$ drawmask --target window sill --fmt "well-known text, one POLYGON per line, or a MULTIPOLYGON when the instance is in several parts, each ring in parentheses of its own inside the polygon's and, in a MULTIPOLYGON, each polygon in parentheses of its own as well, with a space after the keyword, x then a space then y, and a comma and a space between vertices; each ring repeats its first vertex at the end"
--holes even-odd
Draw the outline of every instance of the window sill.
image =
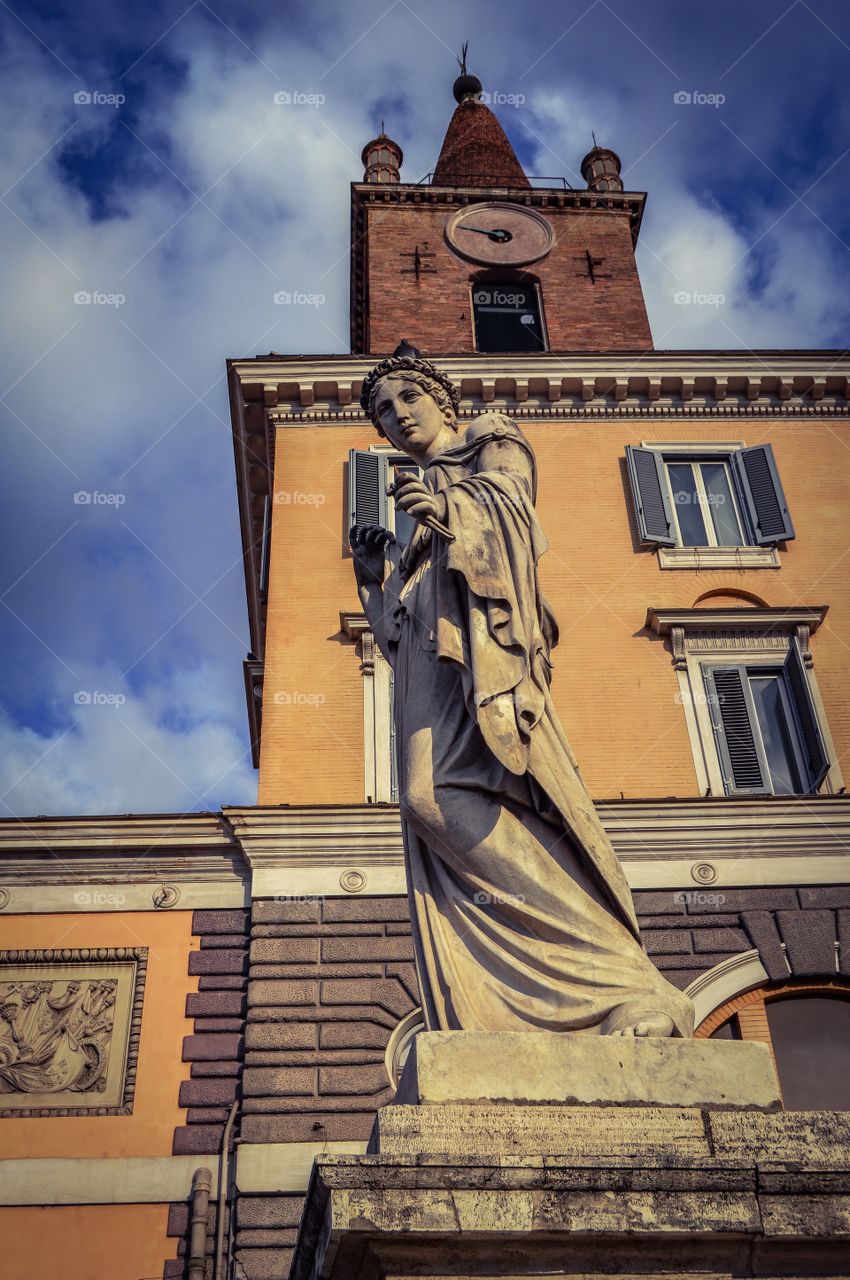
POLYGON ((658 547, 657 551, 659 568, 664 569, 751 569, 780 567, 779 555, 776 546, 746 546, 742 547, 658 547))

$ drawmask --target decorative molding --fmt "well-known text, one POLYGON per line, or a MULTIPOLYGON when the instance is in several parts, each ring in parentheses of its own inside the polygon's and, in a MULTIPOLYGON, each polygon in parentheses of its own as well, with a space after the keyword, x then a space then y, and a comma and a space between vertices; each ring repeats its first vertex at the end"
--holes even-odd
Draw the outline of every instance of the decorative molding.
POLYGON ((657 560, 660 569, 673 570, 678 569, 699 570, 780 568, 779 554, 775 546, 705 547, 670 547, 658 546, 657 551, 657 560))
POLYGON ((0 1118, 20 1117, 131 1115, 134 1095, 148 951, 147 947, 38 950, 13 950, 0 952, 0 1118))
POLYGON ((240 907, 250 903, 249 877, 239 844, 220 814, 138 815, 98 817, 5 819, 0 822, 0 880, 7 914, 113 912, 240 907), (162 888, 170 890, 162 899, 162 888))
POLYGON ((757 948, 729 958, 699 975, 685 989, 684 994, 690 997, 694 1003, 696 1013, 695 1022, 696 1028, 720 1006, 732 998, 768 983, 770 979, 762 963, 757 948))
MULTIPOLYGON (((600 801, 595 807, 621 861, 632 889, 688 888, 694 884, 694 867, 709 861, 717 872, 716 883, 722 887, 850 883, 850 797, 827 796, 615 801, 600 801)), ((224 810, 244 845, 253 869, 253 897, 344 896, 339 877, 351 869, 361 869, 368 877, 368 895, 403 895, 407 891, 400 820, 397 805, 288 806, 224 810)))
POLYGON ((688 653, 715 653, 755 650, 787 650, 791 637, 796 634, 806 667, 811 669, 813 662, 809 647, 810 637, 824 620, 829 606, 770 607, 743 605, 739 607, 699 608, 686 609, 649 607, 644 624, 656 634, 670 637, 673 665, 679 671, 687 670, 688 653))
POLYGON ((215 1200, 218 1181, 218 1156, 210 1154, 200 1157, 194 1154, 156 1157, 29 1158, 0 1160, 0 1206, 39 1206, 115 1204, 165 1204, 185 1202, 189 1196, 193 1174, 201 1161, 213 1174, 211 1198, 215 1200))

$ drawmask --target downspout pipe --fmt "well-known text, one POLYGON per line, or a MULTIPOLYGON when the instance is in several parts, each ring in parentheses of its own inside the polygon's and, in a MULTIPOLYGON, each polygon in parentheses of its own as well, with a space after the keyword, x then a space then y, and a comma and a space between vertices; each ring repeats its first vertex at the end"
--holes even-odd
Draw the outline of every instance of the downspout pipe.
POLYGON ((222 1280, 223 1255, 224 1251, 224 1216, 229 1201, 230 1181, 230 1139, 238 1108, 238 1101, 234 1101, 232 1105, 223 1131, 219 1164, 219 1189, 216 1228, 216 1240, 213 1276, 215 1280, 222 1280))
POLYGON ((213 1174, 208 1168, 201 1167, 196 1170, 192 1178, 190 1229, 187 1280, 204 1280, 206 1256, 206 1242, 209 1204, 213 1174))

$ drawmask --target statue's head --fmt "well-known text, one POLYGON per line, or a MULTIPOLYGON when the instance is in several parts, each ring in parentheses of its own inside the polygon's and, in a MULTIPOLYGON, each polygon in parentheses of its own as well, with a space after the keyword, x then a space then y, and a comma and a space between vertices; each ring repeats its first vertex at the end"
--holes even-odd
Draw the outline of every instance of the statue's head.
POLYGON ((446 375, 403 340, 392 356, 378 363, 364 379, 361 394, 361 405, 379 432, 405 453, 427 443, 439 432, 447 428, 457 432, 458 391, 446 375))

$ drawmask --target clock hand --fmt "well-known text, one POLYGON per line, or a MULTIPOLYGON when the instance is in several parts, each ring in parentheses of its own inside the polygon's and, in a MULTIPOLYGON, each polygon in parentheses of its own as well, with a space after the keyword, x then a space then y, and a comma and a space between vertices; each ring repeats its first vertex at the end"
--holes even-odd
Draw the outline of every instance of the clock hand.
POLYGON ((472 232, 485 235, 492 241, 499 243, 505 243, 509 241, 513 238, 512 233, 504 229, 495 229, 491 230, 468 226, 460 225, 456 230, 472 232))

